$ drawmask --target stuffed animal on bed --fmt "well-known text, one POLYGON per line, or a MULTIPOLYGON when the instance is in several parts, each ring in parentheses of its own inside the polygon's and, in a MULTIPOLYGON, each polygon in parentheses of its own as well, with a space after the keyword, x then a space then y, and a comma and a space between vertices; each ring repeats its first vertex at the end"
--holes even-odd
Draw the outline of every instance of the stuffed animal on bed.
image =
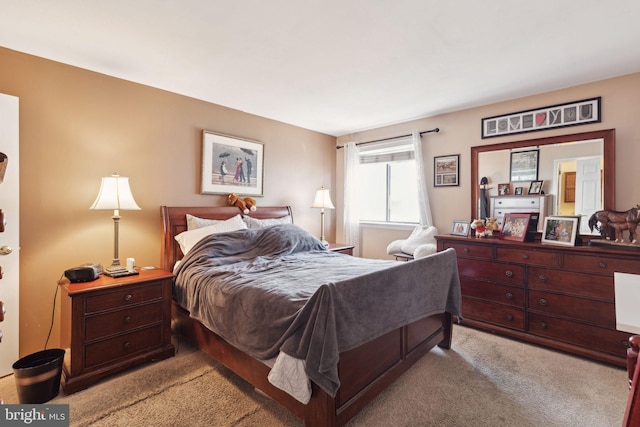
POLYGON ((481 219, 476 219, 470 224, 470 228, 475 230, 475 236, 476 238, 480 238, 485 237, 485 234, 486 230, 484 221, 481 219))
POLYGON ((250 197, 246 197, 242 200, 244 201, 247 208, 251 211, 256 211, 257 207, 257 203, 256 200, 250 197))
POLYGON ((227 198, 227 203, 230 205, 238 207, 241 211, 242 213, 247 214, 249 213, 249 209, 246 204, 246 202, 235 193, 230 193, 227 198))

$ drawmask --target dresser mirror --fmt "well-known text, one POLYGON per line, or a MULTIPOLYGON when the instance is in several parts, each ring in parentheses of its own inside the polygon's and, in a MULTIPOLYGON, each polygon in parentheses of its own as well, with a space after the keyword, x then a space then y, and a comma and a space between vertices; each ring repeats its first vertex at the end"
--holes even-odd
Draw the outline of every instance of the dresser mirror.
POLYGON ((605 209, 615 210, 615 129, 604 130, 533 139, 515 141, 472 147, 471 152, 471 218, 477 218, 481 210, 480 197, 483 192, 486 198, 498 196, 498 184, 510 183, 510 194, 515 194, 518 187, 518 193, 527 196, 530 182, 510 182, 511 152, 539 150, 537 169, 537 181, 543 181, 542 192, 552 197, 552 215, 576 215, 581 217, 581 225, 580 234, 591 234, 587 224, 589 217, 595 211, 605 209), (481 190, 480 185, 482 177, 488 178, 486 189, 481 190))

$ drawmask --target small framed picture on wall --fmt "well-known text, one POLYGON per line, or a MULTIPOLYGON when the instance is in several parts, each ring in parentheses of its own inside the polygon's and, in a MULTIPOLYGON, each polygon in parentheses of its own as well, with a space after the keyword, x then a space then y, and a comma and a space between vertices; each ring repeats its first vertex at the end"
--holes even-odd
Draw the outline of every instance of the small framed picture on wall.
POLYGON ((459 186, 459 166, 460 154, 455 155, 451 155, 434 157, 434 187, 451 186, 459 186))

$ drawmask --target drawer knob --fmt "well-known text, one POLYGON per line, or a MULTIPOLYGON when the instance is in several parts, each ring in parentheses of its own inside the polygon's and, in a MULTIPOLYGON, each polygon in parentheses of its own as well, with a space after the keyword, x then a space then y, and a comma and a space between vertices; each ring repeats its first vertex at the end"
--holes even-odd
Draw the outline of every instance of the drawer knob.
POLYGON ((132 299, 132 295, 131 294, 127 294, 124 298, 125 301, 130 301, 132 299))
POLYGON ((548 302, 546 299, 542 298, 539 301, 540 305, 545 306, 549 303, 548 302))
POLYGON ((547 329, 548 325, 544 322, 541 322, 540 325, 541 329, 547 329))
POLYGON ((599 263, 599 267, 602 268, 606 268, 607 266, 608 265, 604 262, 600 261, 599 263))
POLYGON ((629 344, 628 340, 623 340, 621 343, 623 347, 627 349, 630 348, 630 344, 629 344))
POLYGON ((527 260, 529 259, 529 255, 527 254, 523 254, 522 257, 523 259, 527 260))
POLYGON ((129 349, 131 345, 130 342, 125 342, 123 345, 123 349, 125 350, 129 349))
POLYGON ((463 249, 463 252, 468 253, 470 252, 470 249, 466 247, 463 249))
POLYGON ((539 280, 544 283, 546 283, 548 279, 546 276, 541 275, 540 277, 539 275, 539 280))
POLYGON ((123 321, 125 324, 129 324, 131 322, 132 318, 130 316, 126 316, 123 320, 123 321))
POLYGON ((509 300, 513 299, 513 294, 509 292, 508 291, 505 295, 508 300, 509 298, 509 300))
POLYGON ((512 275, 514 275, 512 271, 508 270, 505 273, 506 277, 510 278, 514 276, 512 275))
POLYGON ((506 320, 509 321, 513 321, 513 315, 509 314, 507 315, 506 316, 506 320))

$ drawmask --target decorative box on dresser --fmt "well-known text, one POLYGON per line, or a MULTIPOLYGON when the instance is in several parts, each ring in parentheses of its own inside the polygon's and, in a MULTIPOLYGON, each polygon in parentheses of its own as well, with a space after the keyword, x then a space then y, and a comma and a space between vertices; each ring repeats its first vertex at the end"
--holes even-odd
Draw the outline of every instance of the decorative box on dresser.
POLYGON ((63 366, 62 383, 65 393, 69 394, 84 389, 106 376, 144 362, 163 359, 173 356, 175 352, 171 339, 171 294, 173 274, 163 270, 140 270, 138 275, 115 278, 101 276, 94 281, 82 283, 70 283, 65 278, 59 282, 62 293, 62 314, 61 341, 63 346, 68 348, 63 366))
POLYGON ((493 332, 624 367, 626 363, 626 351, 630 334, 616 330, 613 272, 640 274, 640 253, 603 246, 565 246, 543 245, 539 242, 518 242, 502 240, 496 237, 479 239, 466 237, 440 235, 436 237, 439 251, 453 247, 457 253, 463 300, 461 323, 493 332))

